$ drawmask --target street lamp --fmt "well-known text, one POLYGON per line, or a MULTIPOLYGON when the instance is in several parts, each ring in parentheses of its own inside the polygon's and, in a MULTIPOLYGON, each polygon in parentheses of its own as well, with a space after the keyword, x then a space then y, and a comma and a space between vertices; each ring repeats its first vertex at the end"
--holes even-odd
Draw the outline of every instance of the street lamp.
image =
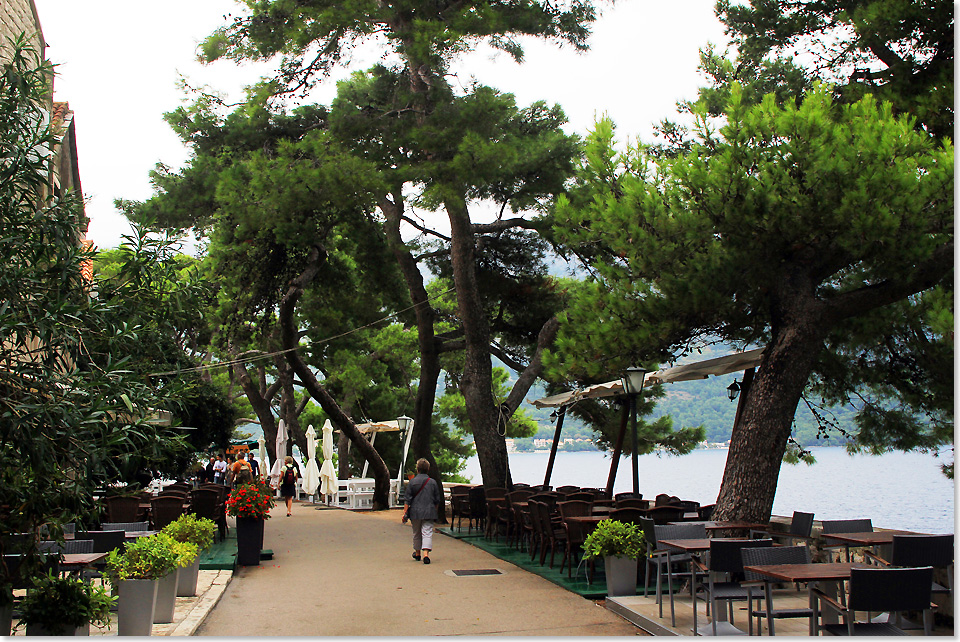
POLYGON ((398 427, 400 431, 406 431, 409 425, 412 420, 413 419, 404 415, 401 415, 397 420, 398 427))
POLYGON ((624 393, 628 396, 632 427, 632 471, 633 493, 639 493, 638 445, 636 416, 637 410, 636 397, 641 394, 646 371, 640 368, 632 367, 626 369, 621 378, 621 382, 624 393))
POLYGON ((734 382, 727 387, 728 398, 732 401, 736 400, 741 391, 741 387, 735 378, 734 382))

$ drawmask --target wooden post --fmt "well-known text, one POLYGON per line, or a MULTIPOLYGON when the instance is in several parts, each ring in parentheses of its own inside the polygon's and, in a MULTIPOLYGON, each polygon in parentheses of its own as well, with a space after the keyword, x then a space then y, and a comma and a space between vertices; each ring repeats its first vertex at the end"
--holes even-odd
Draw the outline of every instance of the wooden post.
POLYGON ((749 368, 744 371, 743 379, 733 426, 734 430, 739 423, 744 405, 744 401, 746 397, 755 372, 755 368, 749 368))

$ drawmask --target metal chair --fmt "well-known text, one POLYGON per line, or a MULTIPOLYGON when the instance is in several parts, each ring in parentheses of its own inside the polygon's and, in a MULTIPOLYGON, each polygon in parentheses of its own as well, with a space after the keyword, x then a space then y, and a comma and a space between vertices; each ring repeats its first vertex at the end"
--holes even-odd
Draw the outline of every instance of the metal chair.
MULTIPOLYGON (((91 553, 108 553, 114 550, 123 550, 125 542, 125 535, 124 531, 91 531, 77 532, 74 539, 93 540, 91 553)), ((84 569, 83 576, 85 579, 101 577, 106 564, 104 560, 92 565, 92 568, 84 569)))
POLYGON ((743 561, 741 551, 745 548, 755 548, 772 547, 773 539, 754 540, 750 539, 713 539, 710 543, 709 561, 705 563, 694 556, 691 563, 695 569, 707 574, 708 579, 707 584, 698 586, 696 573, 692 575, 693 589, 693 635, 698 635, 697 605, 696 601, 701 590, 705 593, 705 599, 708 603, 708 613, 711 617, 711 627, 712 635, 742 634, 734 625, 734 612, 732 601, 747 601, 751 596, 746 586, 742 584, 744 580, 743 561), (726 602, 729 620, 719 621, 717 608, 725 608, 717 602, 726 602), (716 575, 722 575, 725 579, 717 582, 716 575))
POLYGON ((590 516, 592 512, 592 501, 578 500, 557 501, 556 506, 562 521, 568 517, 577 516, 581 517, 586 516, 590 516))
MULTIPOLYGON (((759 537, 770 538, 777 540, 788 540, 792 541, 797 540, 810 541, 814 518, 814 514, 795 511, 792 517, 791 522, 786 532, 782 532, 769 529, 751 529, 750 534, 751 538, 759 537)), ((842 532, 834 530, 833 532, 842 532)))
MULTIPOLYGON (((821 522, 823 534, 838 533, 856 533, 873 532, 872 520, 868 518, 866 519, 836 520, 824 520, 821 522)), ((841 546, 845 549, 846 561, 850 563, 850 544, 840 544, 842 545, 825 546, 825 548, 838 548, 841 546)))
MULTIPOLYGON (((772 579, 744 570, 748 595, 748 635, 753 635, 753 617, 757 617, 757 632, 761 634, 761 618, 767 618, 768 626, 768 635, 775 636, 774 619, 795 618, 810 618, 813 611, 809 608, 777 609, 773 607, 772 579), (762 596, 754 595, 752 583, 763 583, 764 592, 762 596), (765 609, 753 608, 753 599, 765 600, 765 609)), ((809 548, 804 544, 794 546, 760 547, 749 547, 740 549, 743 566, 783 564, 808 564, 811 560, 809 548)))
MULTIPOLYGON (((659 546, 659 539, 699 539, 708 537, 704 524, 656 525, 652 519, 642 516, 639 521, 644 534, 646 549, 646 563, 644 583, 644 596, 648 595, 649 591, 651 566, 656 566, 656 584, 655 601, 659 607, 659 617, 663 618, 663 581, 667 574, 667 550, 659 546)), ((691 555, 684 553, 670 555, 670 565, 676 565, 688 564, 691 560, 691 555)), ((690 571, 676 573, 678 577, 690 576, 690 571)), ((668 594, 672 597, 672 586, 668 586, 668 594)))
POLYGON ((701 506, 697 509, 698 517, 699 521, 707 521, 711 520, 716 504, 710 504, 705 506, 701 506))
POLYGON ((644 511, 638 508, 626 507, 617 507, 610 511, 609 515, 610 519, 625 523, 631 523, 640 526, 641 524, 640 519, 645 517, 644 511))
POLYGON ((93 548, 94 544, 93 540, 75 539, 67 540, 62 544, 61 552, 65 554, 81 554, 92 553, 94 552, 93 548))
POLYGON ((657 525, 664 525, 670 522, 678 522, 682 520, 684 511, 683 509, 675 506, 663 505, 659 505, 649 509, 646 512, 647 517, 652 518, 657 525))
POLYGON ((846 605, 840 603, 817 588, 811 588, 814 598, 815 636, 824 631, 834 635, 866 636, 889 635, 906 635, 903 630, 888 622, 855 622, 855 612, 867 612, 868 620, 870 613, 882 612, 923 611, 924 634, 930 636, 932 625, 930 591, 932 583, 933 567, 928 566, 917 568, 852 568, 849 583, 849 592, 846 605), (822 620, 822 606, 835 611, 843 617, 843 624, 824 624, 822 620))
POLYGON ((196 517, 208 519, 218 525, 218 536, 221 541, 226 537, 226 523, 224 505, 220 491, 212 488, 200 488, 191 491, 191 503, 190 510, 196 517))
POLYGON ((572 485, 564 485, 556 488, 555 491, 559 494, 565 496, 580 491, 580 487, 572 485))
MULTIPOLYGON (((954 534, 944 535, 893 535, 892 548, 889 561, 885 560, 878 555, 868 552, 864 554, 885 566, 904 567, 915 567, 928 566, 947 569, 954 563, 954 534)), ((946 574, 947 587, 933 581, 931 588, 932 594, 943 594, 952 595, 952 576, 948 570, 946 574)))
POLYGON ((451 511, 450 526, 453 527, 454 520, 457 520, 457 525, 458 531, 462 531, 462 518, 466 515, 469 519, 469 501, 468 496, 470 489, 468 486, 450 486, 450 501, 451 511))
POLYGON ((592 503, 596 499, 596 495, 591 492, 582 490, 577 492, 571 493, 565 495, 565 501, 587 501, 592 503))
POLYGON ((565 551, 566 547, 566 533, 561 524, 555 524, 551 518, 551 512, 549 507, 545 503, 536 502, 534 508, 533 515, 538 518, 541 526, 541 535, 543 538, 543 545, 541 549, 540 565, 542 566, 545 560, 546 552, 546 544, 550 544, 550 568, 553 568, 555 551, 559 548, 565 551))
POLYGON ((473 524, 476 524, 478 531, 482 530, 486 519, 486 495, 483 486, 476 486, 471 488, 468 494, 469 511, 468 522, 468 533, 471 532, 473 524))
POLYGON ((615 508, 633 508, 643 510, 649 509, 650 501, 638 498, 624 498, 620 499, 615 499, 615 508))

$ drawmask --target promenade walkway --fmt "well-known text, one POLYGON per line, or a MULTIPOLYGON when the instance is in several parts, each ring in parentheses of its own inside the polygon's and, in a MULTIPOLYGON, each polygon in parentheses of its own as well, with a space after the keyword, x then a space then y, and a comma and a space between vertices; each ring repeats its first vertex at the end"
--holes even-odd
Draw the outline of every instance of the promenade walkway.
POLYGON ((294 516, 286 519, 281 505, 273 510, 274 517, 266 523, 264 548, 273 550, 275 559, 263 561, 260 567, 238 567, 220 599, 197 628, 195 635, 220 636, 321 636, 526 635, 623 636, 644 634, 637 628, 592 600, 587 600, 462 541, 437 534, 430 566, 413 561, 410 526, 400 524, 400 510, 361 513, 338 509, 316 508, 310 503, 294 503, 294 516), (500 575, 457 576, 453 570, 499 569, 500 575))

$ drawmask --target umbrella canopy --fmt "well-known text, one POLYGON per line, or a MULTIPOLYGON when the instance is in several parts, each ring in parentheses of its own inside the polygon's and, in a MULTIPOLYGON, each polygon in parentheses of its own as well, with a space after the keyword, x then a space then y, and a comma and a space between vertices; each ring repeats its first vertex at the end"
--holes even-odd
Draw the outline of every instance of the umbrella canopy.
POLYGON ((260 475, 263 476, 268 466, 269 458, 266 449, 265 438, 261 430, 261 433, 258 439, 258 452, 261 460, 260 475))
POLYGON ((301 487, 307 495, 313 495, 320 484, 320 472, 316 460, 316 433, 312 425, 309 425, 306 435, 307 441, 307 456, 308 460, 305 466, 305 470, 301 482, 301 487))
MULTIPOLYGON (((646 374, 643 384, 643 388, 660 383, 669 383, 699 379, 705 379, 710 375, 718 376, 755 367, 759 364, 764 348, 752 350, 688 364, 673 367, 646 374)), ((539 408, 566 406, 583 399, 615 397, 623 394, 621 380, 616 380, 587 387, 583 389, 559 394, 528 402, 539 408)))
POLYGON ((279 482, 280 474, 286 452, 287 441, 288 442, 286 429, 284 420, 282 418, 279 422, 276 441, 276 458, 271 469, 270 475, 273 479, 275 484, 279 482))
POLYGON ((320 482, 320 493, 326 495, 330 495, 334 493, 337 487, 337 473, 332 462, 333 450, 333 426, 328 418, 322 428, 322 441, 321 445, 323 460, 322 466, 319 472, 320 482))

